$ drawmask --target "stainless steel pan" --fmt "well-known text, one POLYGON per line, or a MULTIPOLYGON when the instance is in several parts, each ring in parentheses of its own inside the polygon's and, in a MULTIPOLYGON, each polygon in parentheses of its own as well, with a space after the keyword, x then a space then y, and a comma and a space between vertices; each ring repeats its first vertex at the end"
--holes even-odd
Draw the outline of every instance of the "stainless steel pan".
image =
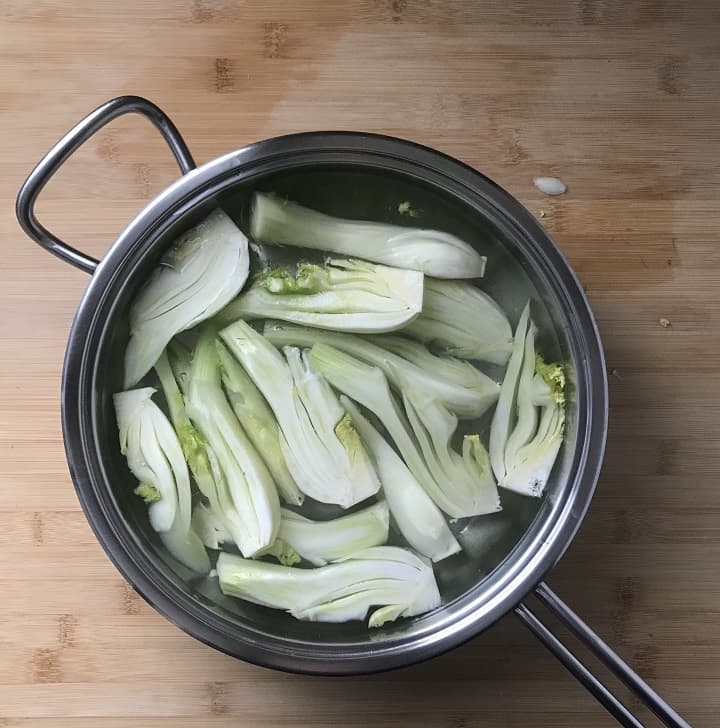
POLYGON ((642 725, 595 674, 570 651, 527 599, 533 595, 669 726, 689 725, 542 581, 569 546, 590 503, 601 465, 607 427, 607 383, 602 347, 589 304, 569 264, 543 228, 519 202, 479 172, 439 152, 399 139, 361 133, 329 132, 306 133, 265 140, 224 155, 197 168, 177 128, 157 106, 139 97, 122 97, 107 102, 84 119, 54 146, 31 173, 17 197, 17 219, 31 238, 58 257, 92 275, 70 331, 62 381, 62 418, 67 458, 78 497, 97 538, 122 574, 145 599, 189 634, 218 649, 249 662, 280 669, 315 674, 353 674, 397 668, 432 657, 474 637, 506 614, 514 613, 624 726, 642 725), (284 614, 223 597, 213 580, 194 577, 162 550, 132 489, 130 476, 119 452, 110 395, 122 387, 120 362, 127 339, 128 303, 172 239, 218 204, 241 220, 252 190, 268 188, 336 213, 382 219, 393 217, 388 202, 409 199, 427 213, 424 224, 458 233, 491 254, 487 285, 512 315, 529 295, 543 330, 552 332, 545 345, 566 362, 572 375, 565 442, 546 495, 542 502, 505 495, 505 514, 494 521, 479 519, 471 525, 469 546, 461 560, 436 572, 446 601, 437 611, 372 633, 362 624, 320 625, 296 621, 284 614), (65 160, 86 140, 113 119, 130 112, 144 116, 160 131, 178 162, 183 175, 148 204, 120 234, 102 261, 97 261, 62 241, 39 222, 34 211, 37 195, 65 160))

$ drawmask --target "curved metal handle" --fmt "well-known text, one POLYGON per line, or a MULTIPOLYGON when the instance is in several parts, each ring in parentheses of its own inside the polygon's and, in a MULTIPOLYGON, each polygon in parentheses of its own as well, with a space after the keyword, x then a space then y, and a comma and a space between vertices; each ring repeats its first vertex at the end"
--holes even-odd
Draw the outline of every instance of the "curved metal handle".
MULTIPOLYGON (((542 583, 535 589, 535 597, 577 637, 669 728, 692 728, 689 724, 663 699, 564 602, 546 585, 542 583)), ((514 612, 520 619, 583 685, 617 720, 621 725, 630 728, 644 728, 643 724, 614 694, 539 618, 525 603, 521 603, 514 612)))
POLYGON ((89 273, 93 273, 99 262, 64 242, 41 224, 35 215, 34 206, 39 193, 71 154, 100 129, 119 116, 134 113, 144 116, 157 128, 170 148, 183 174, 195 168, 195 163, 188 148, 176 127, 161 109, 146 99, 135 96, 124 96, 110 100, 89 114, 74 127, 43 157, 30 174, 19 191, 16 203, 16 213, 18 221, 27 234, 44 248, 61 259, 89 273))

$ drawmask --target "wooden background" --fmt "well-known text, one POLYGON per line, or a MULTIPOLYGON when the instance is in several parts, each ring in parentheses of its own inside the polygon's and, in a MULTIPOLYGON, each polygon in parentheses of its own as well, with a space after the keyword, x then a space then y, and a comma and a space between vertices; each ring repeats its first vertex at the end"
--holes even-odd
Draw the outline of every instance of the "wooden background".
MULTIPOLYGON (((268 135, 319 128, 350 128, 405 136, 459 157, 497 180, 544 220, 586 285, 607 349, 612 405, 608 453, 600 486, 585 527, 549 582, 697 726, 717 726, 720 713, 720 409, 720 290, 720 11, 716 2, 645 0, 446 2, 439 0, 236 2, 217 0, 1 0, 0 5, 0 357, 0 726, 18 728, 287 726, 596 727, 614 724, 512 616, 462 649, 423 665, 383 676, 351 679, 320 679, 279 674, 242 664, 198 644, 161 618, 126 586, 95 541, 80 511, 66 468, 59 424, 59 380, 67 331, 87 278, 36 248, 19 230, 12 214, 16 190, 34 163, 80 117, 106 99, 125 92, 147 95, 174 117, 199 162, 268 135), (531 184, 537 174, 556 174, 570 186, 563 198, 544 198, 531 184)), ((136 118, 118 121, 79 152, 44 193, 39 212, 49 227, 99 257, 134 213, 177 174, 167 151, 146 123, 136 118)))

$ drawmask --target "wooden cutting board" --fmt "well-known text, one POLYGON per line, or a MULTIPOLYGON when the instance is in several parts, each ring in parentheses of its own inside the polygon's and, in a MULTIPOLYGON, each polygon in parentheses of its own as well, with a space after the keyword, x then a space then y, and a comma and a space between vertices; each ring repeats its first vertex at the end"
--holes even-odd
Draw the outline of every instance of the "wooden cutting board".
MULTIPOLYGON (((610 719, 512 616, 459 650, 417 667, 371 678, 323 679, 278 674, 237 662, 188 638, 139 599, 112 567, 84 521, 67 472, 59 423, 59 382, 66 335, 87 277, 39 250, 20 232, 13 215, 14 194, 33 164, 79 118, 109 97, 133 92, 152 98, 174 118, 200 162, 252 141, 287 132, 336 127, 404 136, 456 156, 491 176, 539 215, 577 270, 595 309, 607 352, 612 407, 606 467, 589 516, 571 551, 549 578, 552 585, 697 726, 717 726, 720 710, 720 372, 720 9, 716 2, 577 0, 565 2, 458 2, 398 0, 356 2, 188 0, 4 0, 0 5, 0 181, 2 249, 0 263, 0 726, 44 728, 238 726, 503 726, 609 727, 610 719), (549 199, 531 185, 535 175, 559 175, 568 185, 567 195, 549 199)), ((125 118, 100 134, 71 160, 43 194, 38 213, 50 228, 83 250, 100 257, 126 222, 177 174, 168 153, 147 123, 125 118)))

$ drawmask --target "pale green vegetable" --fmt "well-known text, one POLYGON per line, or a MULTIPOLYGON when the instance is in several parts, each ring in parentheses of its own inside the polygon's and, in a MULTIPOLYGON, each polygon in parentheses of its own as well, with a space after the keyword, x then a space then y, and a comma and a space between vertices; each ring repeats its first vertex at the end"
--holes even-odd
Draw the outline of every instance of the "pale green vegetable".
POLYGON ((253 281, 252 285, 219 313, 217 321, 223 325, 239 319, 253 319, 271 317, 319 328, 364 333, 374 333, 396 330, 416 317, 422 308, 423 290, 423 274, 415 271, 397 269, 357 260, 331 260, 328 265, 298 264, 296 274, 284 269, 276 269, 261 274, 253 281))
POLYGON ((219 208, 197 225, 182 235, 167 252, 149 280, 134 299, 130 312, 130 339, 125 354, 125 388, 133 387, 153 366, 174 335, 212 316, 237 295, 246 281, 249 270, 248 240, 227 215, 219 208))
POLYGON ((457 518, 488 514, 501 510, 500 499, 487 452, 478 435, 467 435, 463 438, 462 453, 456 452, 451 446, 451 440, 457 428, 457 418, 436 400, 419 391, 407 390, 403 394, 405 409, 414 434, 420 445, 422 453, 435 482, 439 484, 443 494, 442 508, 451 516, 457 518))
POLYGON ((269 607, 288 611, 296 618, 310 621, 339 622, 365 619, 370 609, 376 606, 385 607, 371 615, 369 626, 377 626, 397 618, 418 615, 436 608, 441 604, 440 595, 430 562, 405 549, 388 546, 376 546, 356 553, 340 561, 312 569, 294 568, 242 558, 222 552, 216 562, 220 587, 224 594, 269 607))
POLYGON ((216 341, 221 368, 223 384, 230 404, 248 436, 262 457, 272 476, 281 496, 286 503, 294 505, 302 504, 304 497, 289 471, 280 444, 280 430, 271 410, 255 384, 235 358, 219 340, 216 341))
MULTIPOLYGON (((179 495, 174 473, 163 451, 164 446, 172 449, 171 438, 161 423, 164 416, 150 398, 157 391, 153 388, 136 389, 115 394, 113 398, 119 432, 121 453, 126 456, 129 468, 141 484, 137 488, 140 496, 150 504, 148 511, 150 523, 157 532, 169 531, 177 515, 179 495)), ((190 503, 190 489, 188 480, 187 503, 190 503)))
POLYGON ((373 457, 382 485, 384 495, 398 529, 409 545, 422 555, 436 562, 460 551, 460 546, 450 530, 440 510, 425 491, 400 457, 384 438, 360 412, 350 399, 342 395, 341 403, 352 416, 357 429, 373 457))
POLYGON ((113 398, 120 436, 121 451, 126 457, 130 470, 139 481, 138 493, 148 504, 148 514, 150 523, 172 555, 187 567, 199 573, 207 573, 211 566, 202 542, 191 528, 191 489, 189 475, 180 444, 170 423, 164 414, 151 398, 156 390, 152 387, 116 393, 113 398))
MULTIPOLYGON (((438 356, 430 351, 424 344, 400 335, 381 335, 372 338, 378 345, 432 376, 436 376, 448 382, 475 392, 478 396, 483 395, 484 399, 494 405, 499 393, 499 384, 467 361, 447 355, 438 356)), ((393 377, 399 381, 398 387, 402 388, 403 384, 418 384, 422 381, 411 375, 402 375, 393 377)), ((392 371, 393 365, 387 368, 392 371)))
POLYGON ((173 339, 169 343, 166 351, 176 383, 181 391, 183 397, 187 397, 189 390, 191 366, 192 366, 192 352, 177 339, 173 339))
POLYGON ((171 420, 179 440, 187 463, 200 491, 208 502, 208 516, 203 519, 204 511, 196 508, 193 514, 193 523, 200 514, 197 524, 202 530, 195 529, 207 547, 218 548, 210 530, 206 530, 208 518, 212 518, 224 535, 220 542, 235 543, 241 536, 243 526, 235 510, 225 477, 212 449, 192 423, 187 413, 184 397, 180 390, 178 383, 187 397, 190 382, 191 362, 190 352, 176 341, 172 341, 155 364, 155 370, 161 383, 170 414, 171 420))
POLYGON ((276 417, 281 433, 281 448, 290 471, 298 486, 304 493, 321 502, 337 504, 347 508, 376 493, 380 484, 358 435, 331 388, 313 369, 307 356, 302 356, 298 349, 289 346, 284 349, 285 357, 264 337, 243 321, 238 321, 220 332, 220 336, 262 393, 276 417))
POLYGON ((507 474, 504 480, 499 483, 502 487, 527 495, 540 497, 545 488, 563 440, 565 416, 563 407, 554 403, 543 408, 537 430, 533 438, 517 450, 512 460, 506 459, 507 474))
POLYGON ((411 472, 437 505, 444 510, 451 507, 444 497, 442 489, 432 476, 412 435, 409 426, 397 404, 383 372, 378 368, 364 363, 344 352, 324 344, 316 344, 311 351, 311 358, 316 369, 337 389, 376 415, 391 437, 411 472))
POLYGON ((425 342, 430 342, 442 348, 449 354, 465 359, 476 359, 505 366, 512 351, 512 330, 506 315, 493 299, 475 286, 461 281, 449 281, 433 279, 428 277, 425 281, 422 313, 405 328, 405 332, 425 342))
POLYGON ((264 336, 277 346, 292 345, 311 348, 314 344, 327 344, 371 365, 380 368, 392 385, 399 390, 411 388, 427 392, 436 398, 461 417, 478 417, 496 402, 500 389, 497 383, 467 362, 449 357, 441 357, 431 354, 424 345, 398 336, 354 336, 340 333, 314 330, 309 328, 274 322, 267 322, 264 328, 264 336))
POLYGON ((509 471, 509 462, 513 461, 520 448, 526 445, 537 429, 538 419, 538 409, 534 401, 533 382, 535 371, 536 359, 534 343, 537 330, 534 322, 530 319, 523 346, 523 358, 518 378, 518 385, 516 397, 516 412, 515 425, 506 441, 504 454, 506 471, 509 471))
POLYGON ((216 458, 228 490, 229 497, 222 510, 223 518, 228 522, 237 546, 246 557, 252 556, 271 545, 276 537, 280 519, 280 508, 276 487, 267 468, 240 425, 222 390, 219 360, 215 343, 215 332, 209 327, 202 331, 193 355, 188 394, 186 402, 188 415, 209 445, 216 458))
POLYGON ((316 566, 322 566, 331 561, 335 561, 367 548, 384 544, 388 539, 389 519, 388 505, 384 502, 380 502, 345 516, 325 521, 314 521, 287 509, 283 509, 278 539, 284 542, 302 557, 316 566))
POLYGON ((159 490, 154 485, 147 483, 142 483, 134 489, 133 493, 142 499, 148 505, 155 503, 161 500, 162 496, 159 490))
POLYGON ((361 404, 376 415, 390 435, 409 469, 438 507, 454 519, 492 512, 500 509, 492 473, 483 460, 484 449, 477 439, 465 439, 462 456, 450 449, 449 441, 457 426, 457 419, 439 402, 430 396, 413 389, 404 390, 403 395, 410 422, 405 420, 392 395, 385 377, 380 369, 366 364, 337 349, 324 344, 316 344, 311 351, 311 357, 316 368, 334 387, 361 404), (407 396, 409 392, 413 392, 412 407, 407 396))
POLYGON ((398 212, 402 215, 406 215, 410 217, 419 217, 419 213, 412 205, 410 201, 406 200, 399 203, 397 208, 398 212))
POLYGON ((291 545, 279 538, 276 538, 272 545, 257 556, 272 556, 278 560, 281 565, 288 566, 292 566, 302 561, 302 557, 298 553, 291 545))
MULTIPOLYGON (((187 415, 186 406, 167 353, 164 351, 154 366, 163 390, 170 414, 170 418, 180 443, 186 460, 202 494, 208 499, 213 510, 219 511, 218 487, 207 452, 208 446, 187 415)), ((188 384, 189 382, 189 353, 187 362, 188 384)), ((179 369, 181 365, 178 361, 177 368, 179 369)))
POLYGON ((254 239, 267 243, 318 249, 341 255, 356 256, 386 265, 415 270, 440 278, 471 278, 484 276, 486 257, 481 255, 467 243, 454 235, 436 230, 412 228, 374 222, 336 218, 271 195, 255 193, 251 215, 250 234, 254 239))
POLYGON ((529 303, 523 312, 515 337, 516 341, 503 388, 507 395, 500 400, 504 403, 503 411, 498 404, 491 431, 491 447, 495 442, 495 459, 493 465, 500 486, 526 495, 538 497, 542 495, 563 440, 565 416, 564 410, 565 400, 564 394, 565 378, 562 367, 558 364, 546 364, 535 350, 536 325, 529 319, 529 303))
POLYGON ((493 417, 491 428, 489 446, 491 464, 498 482, 503 482, 507 473, 505 465, 505 447, 515 421, 518 383, 523 360, 525 341, 530 312, 528 303, 522 313, 515 332, 513 350, 505 374, 497 404, 493 417))
MULTIPOLYGON (((208 507, 202 503, 198 503, 193 511, 192 520, 193 528, 202 540, 206 547, 216 550, 220 550, 223 544, 231 544, 235 542, 233 536, 226 528, 222 519, 208 507)), ((282 565, 291 566, 299 562, 303 559, 290 545, 280 539, 276 538, 271 545, 256 554, 255 558, 269 555, 275 557, 282 565)))
MULTIPOLYGON (((305 411, 317 437, 333 461, 341 466, 340 476, 349 486, 349 492, 343 495, 337 494, 339 483, 331 484, 338 497, 323 502, 335 502, 344 507, 349 507, 364 500, 379 489, 379 481, 351 420, 340 405, 337 397, 325 380, 312 369, 308 353, 294 347, 286 347, 283 349, 294 383, 293 396, 305 411)), ((286 438, 285 455, 304 468, 305 457, 300 455, 293 449, 288 456, 290 447, 286 438)))
MULTIPOLYGON (((224 522, 209 508, 200 502, 194 509, 192 517, 193 528, 208 548, 219 550, 223 544, 235 543, 232 535, 226 528, 224 522)), ((256 557, 271 555, 278 559, 283 565, 290 566, 300 562, 302 558, 290 545, 277 537, 270 546, 257 553, 256 557)))
POLYGON ((557 363, 547 364, 539 353, 535 355, 535 372, 532 387, 532 395, 536 405, 541 406, 549 406, 552 402, 562 407, 565 403, 565 388, 566 380, 563 366, 557 363))
POLYGON ((234 538, 223 520, 214 510, 202 503, 198 503, 193 510, 191 522, 193 529, 198 535, 207 548, 218 550, 222 544, 229 543, 234 543, 234 538))

